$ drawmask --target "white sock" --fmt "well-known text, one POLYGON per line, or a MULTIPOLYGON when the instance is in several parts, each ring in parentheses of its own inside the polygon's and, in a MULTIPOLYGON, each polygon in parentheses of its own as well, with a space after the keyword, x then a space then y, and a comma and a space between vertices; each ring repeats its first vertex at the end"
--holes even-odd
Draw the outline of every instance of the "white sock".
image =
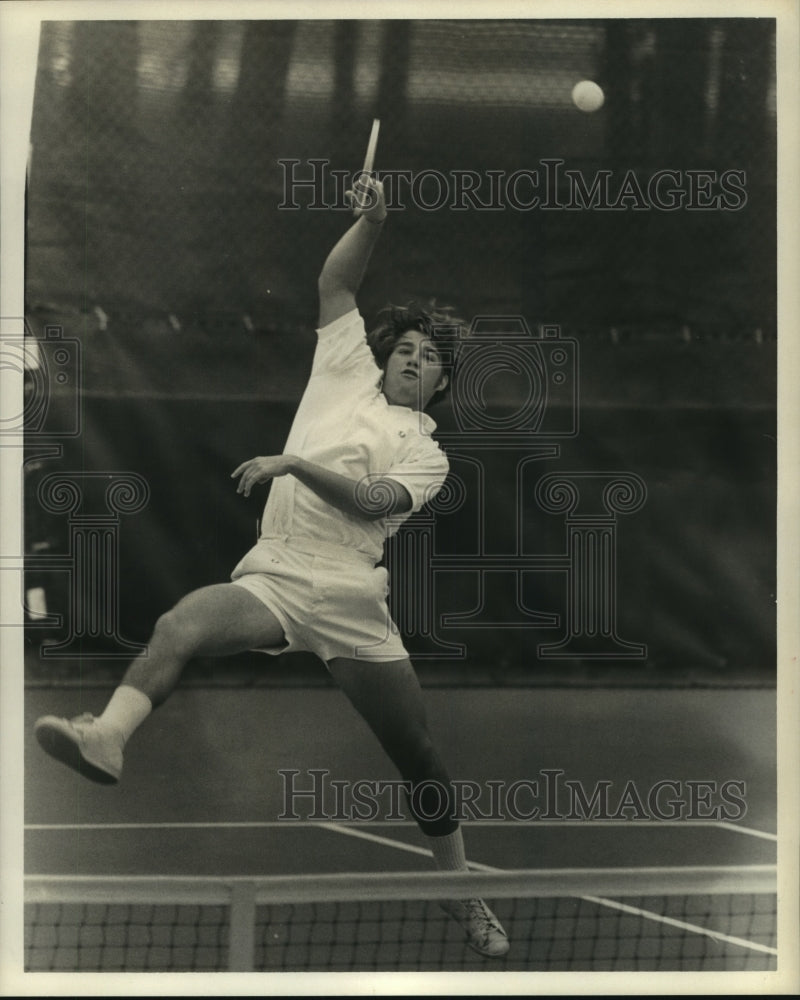
POLYGON ((450 871, 469 871, 465 855, 465 851, 461 829, 457 828, 453 833, 443 836, 426 837, 432 850, 436 866, 439 870, 450 871))
POLYGON ((114 729, 122 738, 124 744, 152 711, 152 704, 150 700, 144 693, 129 685, 120 685, 114 692, 107 706, 98 721, 102 724, 114 729))

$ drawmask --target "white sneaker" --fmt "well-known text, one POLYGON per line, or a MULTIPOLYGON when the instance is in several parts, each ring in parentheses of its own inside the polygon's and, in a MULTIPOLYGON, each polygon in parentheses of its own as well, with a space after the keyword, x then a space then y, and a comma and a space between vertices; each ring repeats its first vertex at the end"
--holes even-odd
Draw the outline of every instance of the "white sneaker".
POLYGON ((53 716, 44 716, 37 720, 34 729, 39 743, 49 755, 65 764, 85 777, 98 783, 113 784, 119 780, 123 766, 122 740, 112 732, 101 728, 95 718, 89 712, 70 720, 53 716))
POLYGON ((510 950, 508 936, 496 917, 481 898, 463 901, 445 901, 440 904, 443 910, 460 924, 467 934, 467 942, 477 953, 490 957, 502 957, 510 950))

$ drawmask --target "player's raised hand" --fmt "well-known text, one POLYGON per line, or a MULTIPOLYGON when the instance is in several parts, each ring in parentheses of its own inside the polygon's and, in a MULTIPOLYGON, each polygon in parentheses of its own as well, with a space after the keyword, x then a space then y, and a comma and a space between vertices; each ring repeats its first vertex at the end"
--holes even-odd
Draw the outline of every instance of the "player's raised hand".
POLYGON ((291 467, 291 457, 286 455, 256 457, 243 463, 231 474, 231 478, 241 477, 237 489, 237 493, 243 493, 245 497, 249 497, 251 489, 258 484, 267 482, 274 478, 288 474, 291 467))
POLYGON ((344 192, 353 210, 354 217, 358 218, 362 216, 366 217, 370 222, 379 223, 383 222, 387 214, 383 184, 375 177, 369 174, 361 173, 358 178, 353 189, 344 192))

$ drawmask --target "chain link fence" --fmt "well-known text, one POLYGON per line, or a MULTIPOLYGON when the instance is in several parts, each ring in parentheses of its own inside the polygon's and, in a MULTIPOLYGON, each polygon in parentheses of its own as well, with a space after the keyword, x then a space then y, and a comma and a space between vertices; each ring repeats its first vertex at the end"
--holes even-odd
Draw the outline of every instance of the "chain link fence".
POLYGON ((394 171, 397 209, 379 273, 365 291, 377 304, 384 292, 435 295, 470 313, 507 312, 588 332, 619 327, 639 335, 688 327, 702 337, 775 336, 775 101, 773 21, 699 20, 650 21, 49 22, 43 28, 33 130, 28 292, 31 306, 50 301, 112 316, 162 316, 216 327, 223 316, 271 329, 313 323, 315 274, 345 219, 336 171, 358 171, 373 114, 382 119, 377 172, 394 171), (597 80, 606 92, 606 105, 593 115, 577 111, 571 100, 572 85, 584 78, 597 80))

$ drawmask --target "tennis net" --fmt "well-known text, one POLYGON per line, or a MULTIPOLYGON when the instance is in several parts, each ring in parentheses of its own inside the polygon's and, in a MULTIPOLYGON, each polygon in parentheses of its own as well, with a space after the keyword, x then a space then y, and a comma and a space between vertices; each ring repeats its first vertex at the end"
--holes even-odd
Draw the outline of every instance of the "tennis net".
POLYGON ((776 968, 777 883, 775 866, 699 867, 534 870, 457 873, 432 872, 218 878, 138 876, 125 878, 37 876, 26 878, 25 971, 504 971, 772 970, 776 968), (486 959, 467 948, 462 930, 439 909, 439 899, 485 897, 507 930, 512 948, 504 959, 486 959))

